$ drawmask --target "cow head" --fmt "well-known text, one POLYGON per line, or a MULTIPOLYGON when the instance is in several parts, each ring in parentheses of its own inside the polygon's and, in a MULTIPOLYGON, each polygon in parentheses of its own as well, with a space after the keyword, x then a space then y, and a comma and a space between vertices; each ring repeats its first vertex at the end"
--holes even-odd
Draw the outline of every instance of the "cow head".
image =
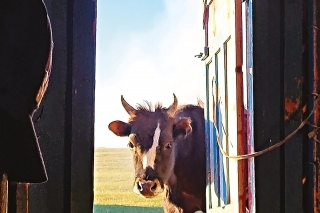
POLYGON ((109 129, 118 136, 128 136, 128 147, 131 149, 133 157, 135 171, 134 192, 143 196, 144 197, 154 197, 163 191, 164 187, 173 176, 173 172, 175 161, 176 148, 175 139, 178 137, 185 136, 191 132, 191 120, 188 118, 182 118, 174 119, 175 112, 177 111, 177 99, 174 94, 174 101, 171 106, 165 108, 158 104, 152 109, 151 104, 147 103, 148 106, 138 105, 137 109, 136 109, 127 103, 121 95, 121 99, 122 105, 130 116, 128 123, 120 121, 114 121, 109 124, 109 129))

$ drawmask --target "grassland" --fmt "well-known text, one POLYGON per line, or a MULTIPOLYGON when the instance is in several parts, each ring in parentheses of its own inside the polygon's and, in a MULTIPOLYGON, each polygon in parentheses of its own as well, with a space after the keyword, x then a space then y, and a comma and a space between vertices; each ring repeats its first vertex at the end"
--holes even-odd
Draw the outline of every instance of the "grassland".
POLYGON ((133 192, 132 188, 134 177, 134 172, 131 153, 128 149, 120 149, 96 148, 95 153, 94 190, 94 213, 163 213, 163 210, 161 206, 161 195, 151 199, 147 199, 140 197, 133 192))

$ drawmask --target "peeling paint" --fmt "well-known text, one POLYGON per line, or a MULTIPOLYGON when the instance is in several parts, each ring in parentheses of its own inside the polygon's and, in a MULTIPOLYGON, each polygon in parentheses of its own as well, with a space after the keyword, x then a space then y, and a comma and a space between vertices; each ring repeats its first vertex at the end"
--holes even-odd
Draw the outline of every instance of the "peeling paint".
POLYGON ((300 105, 300 100, 298 98, 294 100, 293 100, 289 98, 285 98, 285 113, 284 117, 285 121, 288 121, 292 115, 293 114, 298 111, 298 109, 300 105))

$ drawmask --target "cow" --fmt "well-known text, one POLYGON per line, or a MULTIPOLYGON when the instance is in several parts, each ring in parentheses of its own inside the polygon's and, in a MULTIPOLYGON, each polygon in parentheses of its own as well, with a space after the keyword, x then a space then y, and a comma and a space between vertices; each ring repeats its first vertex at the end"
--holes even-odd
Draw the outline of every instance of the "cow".
POLYGON ((128 136, 128 146, 132 151, 135 173, 135 178, 133 186, 133 191, 143 197, 148 198, 154 197, 162 193, 163 197, 163 207, 165 213, 193 213, 197 211, 206 212, 205 197, 206 180, 205 147, 204 116, 204 111, 202 107, 198 105, 190 105, 178 106, 178 100, 173 93, 174 101, 168 108, 163 107, 161 103, 158 103, 153 107, 151 103, 146 101, 135 108, 128 104, 121 95, 121 102, 124 108, 129 115, 129 119, 128 123, 119 120, 113 121, 108 125, 109 129, 117 136, 128 136))

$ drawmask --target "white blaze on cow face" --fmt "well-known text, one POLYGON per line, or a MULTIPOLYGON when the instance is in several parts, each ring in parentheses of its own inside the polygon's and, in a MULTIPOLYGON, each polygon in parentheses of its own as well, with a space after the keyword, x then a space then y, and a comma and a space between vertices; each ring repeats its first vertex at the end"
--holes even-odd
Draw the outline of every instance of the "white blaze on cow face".
POLYGON ((159 144, 159 140, 161 131, 160 129, 160 125, 158 122, 157 128, 155 130, 153 138, 153 142, 152 146, 148 151, 143 157, 142 164, 143 162, 143 167, 144 169, 149 166, 153 169, 154 169, 154 164, 156 156, 156 151, 157 147, 159 144))

